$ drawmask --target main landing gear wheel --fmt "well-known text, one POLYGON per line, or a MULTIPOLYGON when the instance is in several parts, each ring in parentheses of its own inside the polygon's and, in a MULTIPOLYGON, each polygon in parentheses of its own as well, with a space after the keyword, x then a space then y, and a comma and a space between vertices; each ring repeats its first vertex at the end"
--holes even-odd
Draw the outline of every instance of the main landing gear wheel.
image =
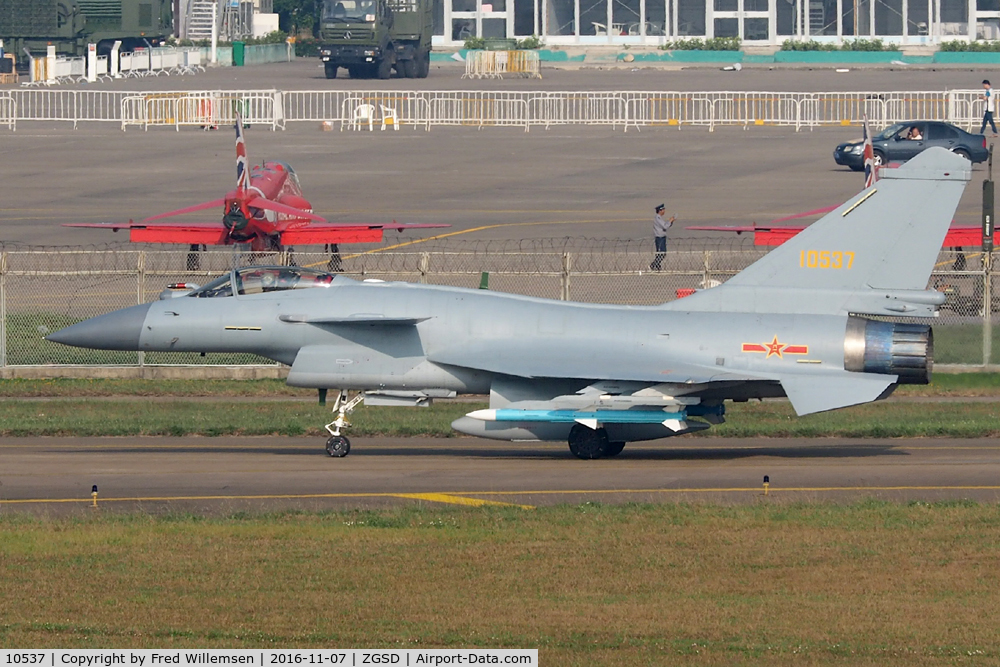
POLYGON ((608 450, 609 443, 606 430, 602 428, 595 430, 579 424, 575 424, 569 434, 568 442, 571 453, 575 456, 582 459, 597 459, 605 456, 608 450))
POLYGON ((326 451, 329 456, 339 458, 348 455, 350 451, 350 441, 340 431, 349 427, 350 423, 346 417, 358 405, 364 400, 364 392, 359 392, 354 398, 347 400, 347 391, 340 391, 333 406, 333 410, 337 415, 335 419, 324 427, 331 435, 326 444, 326 451))
POLYGON ((622 452, 626 444, 625 442, 609 442, 606 448, 605 453, 605 457, 612 457, 616 456, 622 452))
POLYGON ((339 458, 347 456, 350 451, 350 443, 349 439, 343 436, 331 436, 327 441, 326 446, 326 450, 329 456, 339 458))

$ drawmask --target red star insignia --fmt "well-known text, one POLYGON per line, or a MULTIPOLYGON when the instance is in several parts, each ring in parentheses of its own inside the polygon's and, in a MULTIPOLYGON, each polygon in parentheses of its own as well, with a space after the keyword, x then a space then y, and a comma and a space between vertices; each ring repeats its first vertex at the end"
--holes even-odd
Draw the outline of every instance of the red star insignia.
POLYGON ((775 335, 771 343, 765 344, 766 350, 767 350, 766 359, 773 355, 777 355, 780 358, 782 358, 782 350, 787 346, 779 342, 776 335, 775 335))

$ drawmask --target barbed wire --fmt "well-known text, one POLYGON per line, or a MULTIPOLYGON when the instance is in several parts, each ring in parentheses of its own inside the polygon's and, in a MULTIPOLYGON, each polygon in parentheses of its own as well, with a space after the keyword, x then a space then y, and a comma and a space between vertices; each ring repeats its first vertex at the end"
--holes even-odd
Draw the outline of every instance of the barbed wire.
MULTIPOLYGON (((412 239, 398 243, 388 240, 380 244, 353 244, 341 246, 340 251, 343 255, 372 254, 386 252, 405 254, 432 252, 443 252, 468 254, 581 252, 592 253, 635 253, 650 252, 654 246, 651 236, 637 239, 582 237, 567 236, 518 239, 483 239, 447 238, 412 239)), ((58 253, 93 252, 164 252, 168 253, 189 252, 181 243, 171 246, 122 242, 117 243, 61 245, 45 245, 0 241, 0 252, 35 252, 58 253)), ((754 247, 753 235, 726 234, 717 236, 689 235, 680 233, 671 236, 669 242, 672 247, 687 250, 742 250, 754 247)), ((250 252, 241 246, 212 247, 203 252, 218 254, 245 254, 250 252)), ((303 246, 302 249, 311 254, 319 254, 315 246, 303 246)))

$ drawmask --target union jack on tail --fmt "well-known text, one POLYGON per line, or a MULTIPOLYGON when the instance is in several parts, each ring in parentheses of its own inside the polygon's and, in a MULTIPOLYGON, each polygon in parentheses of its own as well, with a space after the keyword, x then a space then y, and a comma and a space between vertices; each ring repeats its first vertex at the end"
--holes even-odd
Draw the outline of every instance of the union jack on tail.
POLYGON ((236 164, 237 186, 237 192, 241 194, 245 194, 248 188, 249 182, 249 168, 246 147, 242 130, 242 120, 239 114, 236 114, 235 122, 236 136, 236 164))
POLYGON ((867 114, 863 118, 863 151, 865 178, 865 190, 875 184, 878 180, 878 166, 875 161, 871 133, 869 128, 867 114))

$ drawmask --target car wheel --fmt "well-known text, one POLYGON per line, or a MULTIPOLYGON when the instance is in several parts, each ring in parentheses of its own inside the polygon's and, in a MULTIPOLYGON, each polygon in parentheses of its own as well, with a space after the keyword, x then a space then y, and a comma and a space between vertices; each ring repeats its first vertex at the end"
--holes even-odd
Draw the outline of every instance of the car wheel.
POLYGON ((971 160, 969 152, 963 149, 954 149, 953 153, 968 160, 971 160))
POLYGON ((873 150, 874 163, 876 167, 880 167, 887 164, 887 159, 885 153, 880 150, 873 150))

